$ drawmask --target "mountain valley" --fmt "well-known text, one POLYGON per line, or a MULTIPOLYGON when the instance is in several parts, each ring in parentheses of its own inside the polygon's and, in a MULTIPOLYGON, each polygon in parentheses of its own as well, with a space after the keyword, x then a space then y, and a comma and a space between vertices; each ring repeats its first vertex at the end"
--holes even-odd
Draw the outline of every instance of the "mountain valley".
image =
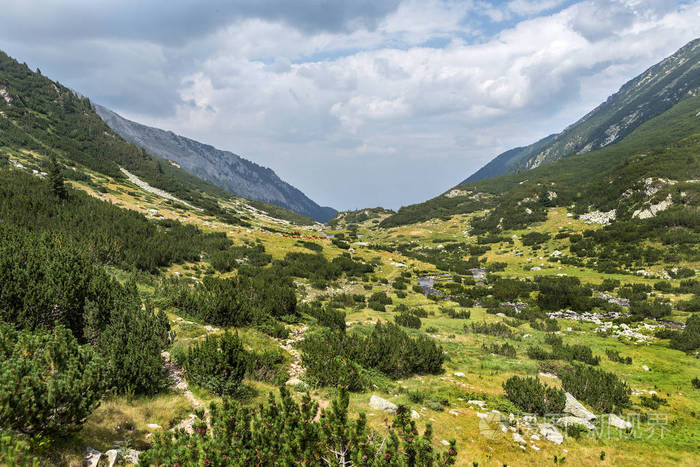
POLYGON ((0 446, 0 465, 559 465, 697 465, 700 430, 700 74, 700 40, 696 40, 628 84, 589 115, 560 134, 502 155, 463 183, 430 200, 395 211, 381 207, 339 212, 320 206, 264 168, 232 154, 165 131, 130 122, 0 52, 0 446))

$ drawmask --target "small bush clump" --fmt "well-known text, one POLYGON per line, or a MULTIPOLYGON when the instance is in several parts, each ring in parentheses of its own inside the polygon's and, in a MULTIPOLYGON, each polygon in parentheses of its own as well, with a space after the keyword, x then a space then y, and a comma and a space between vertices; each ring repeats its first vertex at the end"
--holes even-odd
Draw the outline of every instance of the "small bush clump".
POLYGON ((212 335, 207 335, 203 341, 194 343, 191 347, 176 354, 175 357, 185 370, 185 375, 188 381, 202 387, 206 388, 219 395, 232 395, 238 393, 248 365, 246 352, 237 334, 226 332, 220 336, 212 335))
POLYGON ((566 397, 564 391, 540 383, 537 378, 512 376, 503 385, 507 398, 523 411, 540 415, 555 413, 561 413, 565 406, 566 397))

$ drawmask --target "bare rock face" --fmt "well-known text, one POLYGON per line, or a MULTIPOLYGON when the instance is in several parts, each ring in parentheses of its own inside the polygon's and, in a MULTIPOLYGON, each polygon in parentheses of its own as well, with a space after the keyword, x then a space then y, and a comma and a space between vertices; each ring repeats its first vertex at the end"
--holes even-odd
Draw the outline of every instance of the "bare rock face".
POLYGON ((595 224, 607 225, 616 219, 616 209, 606 212, 596 211, 586 214, 580 216, 580 218, 590 224, 594 223, 595 224))
POLYGON ((650 218, 655 217, 657 213, 664 211, 670 207, 671 207, 673 203, 671 193, 665 199, 656 204, 651 204, 647 206, 649 207, 639 209, 634 212, 632 216, 633 218, 646 219, 650 218))
POLYGON ((396 413, 398 408, 395 404, 380 397, 373 394, 370 399, 369 404, 370 408, 384 411, 390 413, 396 413))
POLYGON ((569 393, 568 392, 565 394, 566 398, 566 402, 564 412, 578 418, 582 419, 586 421, 593 421, 597 420, 597 416, 586 409, 586 408, 569 393))

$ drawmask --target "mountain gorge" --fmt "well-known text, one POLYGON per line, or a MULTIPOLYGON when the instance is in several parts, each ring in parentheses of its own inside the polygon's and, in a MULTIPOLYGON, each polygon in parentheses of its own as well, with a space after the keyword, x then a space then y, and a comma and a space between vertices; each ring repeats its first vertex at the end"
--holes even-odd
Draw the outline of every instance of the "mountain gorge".
POLYGON ((584 154, 618 142, 643 123, 671 108, 682 99, 696 95, 700 86, 700 38, 687 44, 672 55, 623 85, 621 89, 592 111, 560 133, 548 136, 530 145, 509 150, 499 155, 464 181, 466 183, 481 179, 535 168, 547 163, 575 154, 584 154))
POLYGON ((192 174, 238 196, 279 206, 311 218, 319 222, 325 222, 331 219, 336 211, 329 207, 320 206, 294 187, 280 179, 273 170, 261 166, 228 151, 223 151, 206 144, 167 131, 133 122, 102 106, 95 104, 95 110, 108 126, 123 138, 143 148, 149 152, 172 162, 192 174))

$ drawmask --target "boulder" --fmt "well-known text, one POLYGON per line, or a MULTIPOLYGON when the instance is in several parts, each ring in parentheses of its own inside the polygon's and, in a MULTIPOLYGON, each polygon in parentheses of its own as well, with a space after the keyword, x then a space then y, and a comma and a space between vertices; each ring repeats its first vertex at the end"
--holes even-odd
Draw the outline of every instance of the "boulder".
POLYGON ((595 430, 595 425, 589 421, 583 418, 572 416, 566 416, 558 419, 556 422, 557 425, 563 428, 570 426, 582 426, 589 430, 595 430))
POLYGON ((418 419, 420 418, 420 414, 415 410, 411 410, 411 418, 414 419, 418 419))
POLYGON ((588 421, 593 421, 597 419, 596 415, 587 410, 582 404, 573 397, 574 396, 567 392, 565 393, 566 399, 565 407, 563 412, 588 421))
POLYGON ((114 467, 119 456, 119 454, 120 450, 116 449, 110 449, 112 450, 108 450, 105 454, 107 459, 106 463, 107 467, 114 467))
POLYGON ((85 458, 85 465, 88 467, 97 467, 98 464, 101 457, 101 452, 94 449, 88 446, 86 449, 85 458))
POLYGON ((375 395, 372 395, 369 402, 369 406, 374 409, 378 410, 382 410, 389 413, 396 413, 398 408, 395 404, 380 397, 375 395))
POLYGON ((623 430, 628 429, 632 427, 632 423, 623 419, 616 415, 612 413, 608 415, 608 424, 619 429, 623 430))
POLYGON ((555 426, 549 423, 542 423, 538 425, 539 433, 546 439, 558 445, 562 443, 564 439, 563 435, 558 430, 555 426))
POLYGON ((523 437, 523 436, 518 433, 513 433, 512 437, 515 442, 522 445, 526 445, 527 443, 527 442, 523 437))

